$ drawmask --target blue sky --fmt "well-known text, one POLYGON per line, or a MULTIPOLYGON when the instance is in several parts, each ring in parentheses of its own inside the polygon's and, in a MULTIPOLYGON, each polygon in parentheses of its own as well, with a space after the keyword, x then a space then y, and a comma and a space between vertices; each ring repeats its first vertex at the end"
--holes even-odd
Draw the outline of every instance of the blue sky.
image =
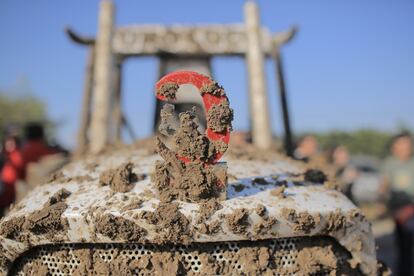
MULTIPOLYGON (((401 124, 414 128, 414 34, 414 1, 400 0, 274 1, 258 1, 261 8, 262 23, 275 33, 292 25, 300 26, 297 38, 283 49, 287 85, 294 132, 300 132, 313 130, 322 131, 337 129, 355 129, 365 127, 394 130, 401 124)), ((47 103, 50 116, 61 125, 58 130, 58 138, 67 146, 74 145, 80 110, 86 49, 70 42, 62 30, 67 25, 86 35, 95 35, 99 1, 95 0, 48 0, 0 0, 0 90, 15 91, 23 82, 39 97, 47 103)), ((198 1, 183 0, 171 1, 127 1, 117 1, 116 21, 118 25, 149 23, 171 24, 176 23, 226 23, 243 22, 243 0, 224 1, 220 0, 198 1)), ((138 136, 143 137, 150 134, 153 116, 154 99, 152 90, 157 77, 157 60, 152 58, 135 58, 127 61, 125 66, 123 107, 138 136)), ((248 129, 246 65, 241 58, 215 58, 213 62, 213 72, 216 79, 226 88, 235 112, 235 129, 248 129)), ((278 135, 283 131, 275 80, 274 64, 269 61, 266 65, 273 132, 278 135)))

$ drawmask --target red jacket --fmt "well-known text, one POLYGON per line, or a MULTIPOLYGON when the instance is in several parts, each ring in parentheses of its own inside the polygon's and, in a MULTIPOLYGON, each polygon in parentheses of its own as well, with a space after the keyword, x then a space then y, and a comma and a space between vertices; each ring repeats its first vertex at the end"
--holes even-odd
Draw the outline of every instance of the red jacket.
POLYGON ((58 153, 58 151, 50 147, 41 140, 36 140, 32 141, 29 141, 25 143, 21 149, 21 153, 23 160, 23 169, 20 174, 19 178, 24 179, 26 178, 26 170, 29 163, 37 162, 43 157, 47 155, 58 153))
POLYGON ((26 179, 26 171, 28 164, 33 162, 37 162, 44 156, 57 153, 58 151, 52 148, 47 145, 41 140, 36 140, 34 141, 30 141, 24 144, 20 151, 16 150, 8 154, 6 161, 1 172, 1 180, 3 183, 3 191, 0 191, 0 207, 6 207, 15 201, 15 184, 18 179, 26 179))
POLYGON ((8 153, 6 157, 6 161, 1 171, 1 181, 3 185, 0 195, 0 207, 6 207, 15 201, 15 182, 20 178, 23 173, 24 168, 24 164, 22 156, 20 150, 15 150, 9 153, 8 153))

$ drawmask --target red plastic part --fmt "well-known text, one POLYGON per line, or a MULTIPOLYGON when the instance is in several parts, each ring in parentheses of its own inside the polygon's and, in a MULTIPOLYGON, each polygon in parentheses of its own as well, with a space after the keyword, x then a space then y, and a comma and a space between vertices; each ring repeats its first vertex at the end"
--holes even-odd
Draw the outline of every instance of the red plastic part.
MULTIPOLYGON (((168 74, 159 80, 156 84, 156 92, 160 89, 162 85, 169 83, 174 83, 178 85, 191 84, 195 86, 199 91, 205 85, 213 84, 215 82, 206 76, 192 71, 176 71, 168 74)), ((220 97, 205 93, 202 97, 206 112, 206 117, 209 110, 213 105, 217 105, 228 99, 225 95, 220 97)), ((213 131, 209 128, 206 128, 206 134, 207 138, 211 141, 221 141, 228 144, 230 139, 230 130, 228 129, 223 133, 217 133, 213 131)), ((215 156, 211 163, 216 163, 220 159, 224 153, 220 153, 215 156)), ((159 100, 166 101, 166 97, 158 95, 156 95, 159 100)), ((185 157, 178 157, 184 162, 188 163, 190 161, 185 157)))

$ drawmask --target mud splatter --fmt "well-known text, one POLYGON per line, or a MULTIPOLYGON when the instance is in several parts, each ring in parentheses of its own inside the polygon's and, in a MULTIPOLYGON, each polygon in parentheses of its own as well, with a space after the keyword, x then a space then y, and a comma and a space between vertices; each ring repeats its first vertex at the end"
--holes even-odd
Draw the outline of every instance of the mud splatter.
POLYGON ((57 171, 59 172, 54 173, 49 179, 45 184, 54 182, 55 183, 62 183, 75 182, 79 183, 84 182, 90 181, 89 182, 94 180, 91 176, 87 175, 73 176, 69 177, 64 175, 62 171, 57 171))
POLYGON ((4 254, 5 250, 3 246, 1 244, 0 246, 0 267, 3 268, 10 267, 11 263, 11 262, 4 254))
POLYGON ((114 169, 109 169, 101 173, 99 182, 103 186, 109 185, 113 191, 118 192, 128 192, 134 187, 134 183, 139 180, 137 175, 134 173, 132 171, 134 165, 131 163, 125 163, 114 169))
POLYGON ((115 216, 111 214, 107 214, 98 218, 96 222, 96 228, 97 232, 114 240, 135 241, 141 241, 142 237, 146 235, 146 231, 140 227, 134 222, 130 220, 120 217, 115 216))
POLYGON ((314 216, 306 212, 297 212, 293 209, 283 208, 282 211, 282 216, 287 220, 295 224, 293 228, 296 232, 303 232, 307 234, 309 234, 315 227, 320 221, 320 215, 314 216))
POLYGON ((270 184, 264 179, 266 178, 260 177, 254 177, 252 180, 253 184, 264 185, 270 184))
POLYGON ((307 182, 309 182, 321 184, 325 183, 326 180, 327 182, 327 177, 325 173, 324 173, 320 170, 313 169, 309 169, 305 172, 304 176, 304 180, 307 182))
POLYGON ((209 143, 208 154, 207 156, 209 160, 210 160, 216 156, 218 154, 223 154, 228 149, 228 145, 225 143, 221 141, 214 141, 209 143))
POLYGON ((336 276, 337 259, 331 247, 322 248, 305 248, 301 250, 298 254, 296 261, 302 265, 302 268, 300 272, 304 275, 313 275, 317 273, 325 272, 325 273, 334 271, 333 272, 336 276))
POLYGON ((282 185, 283 186, 279 186, 271 190, 270 194, 274 196, 280 197, 281 198, 285 198, 285 196, 284 192, 286 188, 286 187, 282 185))
POLYGON ((0 229, 0 235, 6 238, 11 239, 16 239, 19 235, 22 230, 23 225, 25 221, 25 217, 16 217, 3 222, 0 229))
POLYGON ((245 233, 250 224, 248 220, 249 216, 247 209, 241 208, 236 210, 231 214, 227 215, 226 216, 226 220, 227 224, 231 231, 237 234, 241 234, 245 233))
POLYGON ((253 232, 255 236, 264 234, 268 234, 275 224, 279 222, 278 221, 276 218, 272 217, 263 217, 261 221, 253 226, 253 232))
POLYGON ((36 234, 45 234, 50 239, 54 239, 56 234, 60 232, 66 231, 68 228, 68 224, 67 219, 62 217, 62 215, 67 208, 67 204, 65 203, 65 199, 70 196, 71 193, 65 189, 61 189, 50 197, 48 202, 44 205, 42 209, 34 212, 29 215, 24 223, 23 228, 28 230, 36 234))
POLYGON ((199 213, 200 213, 199 217, 199 221, 202 222, 206 221, 207 220, 218 210, 222 209, 224 207, 215 199, 211 199, 200 203, 199 206, 199 213))
POLYGON ((240 192, 244 190, 246 187, 244 184, 240 183, 238 183, 230 185, 233 187, 236 192, 240 192))
POLYGON ((121 208, 122 213, 123 212, 131 210, 137 209, 141 207, 144 200, 140 199, 133 199, 131 203, 128 204, 121 208))
POLYGON ((266 215, 267 211, 266 207, 262 204, 258 204, 255 209, 256 214, 262 217, 264 217, 266 215))
POLYGON ((157 149, 159 153, 165 161, 160 161, 156 162, 156 167, 152 179, 158 192, 158 197, 163 201, 171 201, 176 199, 188 201, 197 201, 203 199, 208 199, 216 196, 218 192, 217 182, 217 178, 212 170, 207 166, 200 162, 196 161, 185 164, 178 159, 174 153, 170 150, 158 139, 157 149))
POLYGON ((211 129, 212 131, 220 133, 224 132, 227 130, 231 130, 232 128, 233 114, 233 109, 230 108, 228 100, 226 100, 217 105, 212 105, 207 114, 207 127, 211 129))
MULTIPOLYGON (((215 165, 209 163, 219 154, 224 153, 227 149, 227 144, 221 141, 210 142, 206 135, 200 132, 195 107, 190 111, 183 112, 179 114, 179 127, 177 131, 172 131, 167 120, 171 115, 173 108, 171 105, 165 105, 162 112, 164 119, 160 131, 169 134, 174 133, 173 138, 173 148, 170 149, 157 137, 156 149, 159 155, 165 160, 156 162, 152 180, 156 187, 158 196, 161 201, 168 202, 175 200, 181 200, 193 202, 220 196, 226 187, 227 181, 227 174, 225 169, 219 168, 215 165)), ((233 118, 227 101, 227 105, 220 114, 231 113, 231 116, 227 118, 225 123, 228 124, 233 118)), ((220 117, 214 119, 220 121, 220 117)))
POLYGON ((179 118, 180 125, 178 130, 174 137, 175 151, 177 155, 186 157, 192 161, 196 160, 208 160, 208 150, 209 142, 206 136, 200 133, 198 129, 198 124, 196 120, 196 113, 194 107, 193 110, 180 113, 179 118))
POLYGON ((156 239, 157 243, 189 243, 192 234, 189 228, 190 221, 179 210, 179 205, 176 203, 160 203, 154 212, 145 211, 141 213, 140 218, 147 220, 148 223, 154 225, 157 235, 156 239))
POLYGON ((343 215, 342 214, 340 210, 335 210, 335 212, 334 213, 330 213, 326 219, 327 221, 325 228, 325 232, 328 233, 334 232, 340 229, 345 229, 347 222, 347 218, 343 215))
POLYGON ((85 169, 91 172, 95 171, 95 170, 99 165, 97 163, 93 162, 92 163, 88 163, 85 167, 85 169))
POLYGON ((165 83, 167 84, 163 84, 157 91, 157 95, 162 96, 171 101, 176 99, 176 94, 179 88, 179 85, 175 83, 165 83))
POLYGON ((222 86, 221 86, 216 82, 215 82, 202 86, 200 90, 202 96, 203 95, 207 93, 210 94, 214 96, 220 97, 225 96, 225 91, 222 86))
POLYGON ((175 134, 176 130, 173 126, 174 126, 174 105, 166 103, 161 110, 160 114, 161 120, 160 124, 158 128, 160 133, 166 136, 171 136, 175 134))

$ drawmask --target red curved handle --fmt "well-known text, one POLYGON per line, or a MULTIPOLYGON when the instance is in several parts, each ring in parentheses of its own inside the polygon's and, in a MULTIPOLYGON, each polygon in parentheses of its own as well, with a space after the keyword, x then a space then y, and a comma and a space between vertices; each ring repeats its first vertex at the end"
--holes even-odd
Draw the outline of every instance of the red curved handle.
MULTIPOLYGON (((160 89, 163 85, 168 84, 178 84, 176 85, 190 84, 194 85, 201 93, 201 89, 203 86, 215 84, 213 80, 206 76, 192 71, 176 71, 168 74, 159 80, 156 84, 156 89, 157 93, 156 95, 159 100, 165 101, 168 99, 164 96, 159 94, 160 89)), ((206 117, 212 105, 217 105, 223 102, 228 100, 225 95, 221 96, 216 96, 209 93, 203 93, 202 97, 205 108, 206 113, 206 117)), ((206 128, 206 134, 207 138, 211 141, 221 141, 228 145, 230 138, 230 130, 228 129, 221 133, 215 132, 209 128, 206 128)), ((212 163, 216 163, 222 156, 224 152, 220 153, 217 153, 212 163)), ((180 157, 180 159, 187 163, 189 160, 184 157, 180 157)))

